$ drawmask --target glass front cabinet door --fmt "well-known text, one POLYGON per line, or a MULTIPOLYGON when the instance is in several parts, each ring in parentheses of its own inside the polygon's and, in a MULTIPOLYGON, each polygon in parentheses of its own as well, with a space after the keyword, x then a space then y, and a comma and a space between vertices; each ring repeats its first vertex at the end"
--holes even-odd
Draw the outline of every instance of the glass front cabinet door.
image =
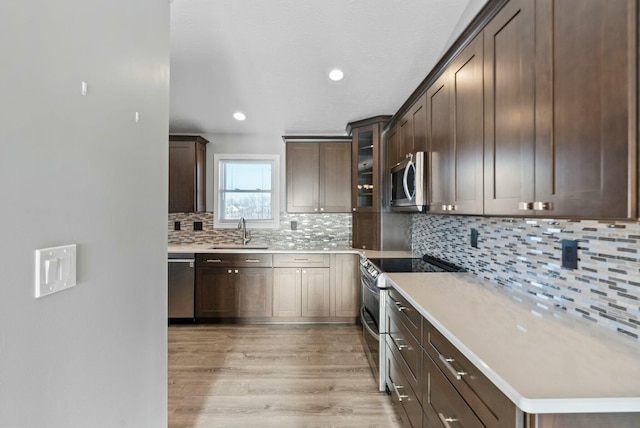
POLYGON ((380 135, 383 126, 386 121, 373 123, 367 121, 360 126, 356 123, 351 124, 352 140, 352 212, 379 212, 381 207, 380 193, 381 177, 380 163, 381 157, 380 135))

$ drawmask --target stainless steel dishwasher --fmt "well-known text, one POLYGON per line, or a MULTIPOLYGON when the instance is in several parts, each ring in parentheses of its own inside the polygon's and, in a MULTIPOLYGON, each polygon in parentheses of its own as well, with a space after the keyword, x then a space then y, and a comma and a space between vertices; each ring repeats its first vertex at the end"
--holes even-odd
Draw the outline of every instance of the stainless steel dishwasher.
POLYGON ((194 319, 195 275, 195 255, 192 253, 169 253, 168 260, 168 318, 176 320, 179 319, 194 319))

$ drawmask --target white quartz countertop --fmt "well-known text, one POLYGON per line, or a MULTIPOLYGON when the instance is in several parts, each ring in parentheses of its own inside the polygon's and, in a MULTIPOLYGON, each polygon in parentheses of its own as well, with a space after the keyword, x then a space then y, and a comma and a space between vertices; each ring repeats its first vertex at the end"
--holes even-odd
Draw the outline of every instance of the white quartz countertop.
POLYGON ((227 253, 231 252, 246 253, 319 253, 323 252, 330 253, 348 253, 359 254, 365 257, 370 258, 386 257, 389 258, 400 258, 411 257, 411 252, 407 251, 382 251, 366 250, 348 247, 329 247, 307 248, 284 248, 280 246, 270 246, 250 243, 247 247, 230 246, 223 244, 207 243, 202 244, 168 245, 168 253, 227 253))
POLYGON ((469 273, 393 273, 387 275, 398 291, 406 298, 451 342, 506 395, 522 410, 528 413, 589 413, 640 412, 640 345, 599 328, 587 326, 582 321, 566 316, 555 315, 528 302, 517 301, 518 297, 503 291, 469 273))

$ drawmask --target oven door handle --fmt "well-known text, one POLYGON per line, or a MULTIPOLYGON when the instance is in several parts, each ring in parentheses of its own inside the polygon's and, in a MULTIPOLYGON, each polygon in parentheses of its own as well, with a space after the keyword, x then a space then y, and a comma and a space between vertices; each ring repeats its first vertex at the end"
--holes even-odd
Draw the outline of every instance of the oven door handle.
POLYGON ((360 314, 362 323, 365 328, 369 333, 370 335, 379 340, 379 334, 378 334, 371 329, 365 319, 365 314, 366 310, 364 305, 362 305, 361 308, 360 314))
POLYGON ((369 281, 364 279, 361 282, 362 286, 366 288, 366 290, 370 292, 372 294, 378 296, 380 295, 380 289, 375 285, 375 281, 373 284, 369 281))

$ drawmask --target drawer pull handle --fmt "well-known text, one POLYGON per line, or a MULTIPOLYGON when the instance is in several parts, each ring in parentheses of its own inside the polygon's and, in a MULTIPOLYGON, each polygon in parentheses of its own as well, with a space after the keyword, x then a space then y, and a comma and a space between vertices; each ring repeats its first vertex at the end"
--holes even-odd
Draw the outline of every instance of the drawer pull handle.
POLYGON ((394 303, 399 311, 401 312, 408 309, 409 308, 404 307, 401 302, 395 301, 394 302, 394 303))
POLYGON ((220 263, 223 261, 220 259, 207 259, 206 262, 209 263, 220 263))
POLYGON ((403 338, 393 338, 393 335, 391 335, 391 337, 394 343, 396 343, 396 346, 399 352, 406 348, 410 348, 410 346, 406 344, 400 344, 396 342, 405 341, 403 338))
POLYGON ((304 258, 295 258, 294 261, 296 262, 303 261, 307 261, 310 259, 304 258))
POLYGON ((403 399, 410 398, 408 397, 410 396, 401 394, 398 390, 401 389, 405 388, 404 387, 400 385, 396 385, 396 384, 392 382, 393 387, 396 394, 400 403, 403 399))
POLYGON ((446 358, 441 354, 440 353, 439 358, 445 366, 457 380, 461 380, 462 376, 467 375, 467 372, 461 371, 457 371, 450 363, 455 361, 455 360, 451 358, 446 358))
POLYGON ((262 260, 258 259, 245 259, 245 262, 250 263, 258 263, 262 260))
POLYGON ((438 414, 438 415, 441 421, 442 421, 446 428, 451 428, 451 425, 448 423, 451 422, 458 422, 459 420, 455 418, 450 417, 446 417, 441 413, 438 414))

